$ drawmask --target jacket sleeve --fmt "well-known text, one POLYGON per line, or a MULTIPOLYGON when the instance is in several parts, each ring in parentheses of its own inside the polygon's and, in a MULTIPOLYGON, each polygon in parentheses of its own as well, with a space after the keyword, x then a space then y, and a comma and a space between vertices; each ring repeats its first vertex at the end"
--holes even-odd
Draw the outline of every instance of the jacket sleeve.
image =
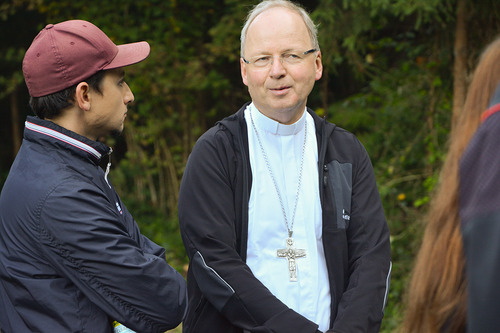
POLYGON ((48 260, 61 275, 71 280, 81 292, 113 319, 136 331, 151 332, 162 332, 175 327, 183 320, 187 305, 185 279, 166 262, 163 249, 140 234, 137 224, 125 207, 120 207, 93 183, 67 179, 57 186, 48 196, 40 212, 39 236, 42 250, 48 260))
POLYGON ((237 244, 235 225, 239 207, 235 207, 235 198, 231 172, 234 172, 236 159, 227 134, 220 132, 206 134, 199 139, 190 156, 182 180, 179 198, 179 220, 183 239, 190 261, 190 269, 203 296, 224 316, 235 326, 254 332, 271 332, 278 333, 301 332, 316 332, 317 325, 290 309, 273 295, 253 274, 236 250, 237 244))
MULTIPOLYGON (((333 326, 333 331, 341 333, 364 332, 379 332, 388 293, 391 267, 390 250, 390 238, 389 231, 375 179, 373 168, 366 150, 356 138, 352 136, 352 141, 345 143, 344 147, 351 147, 356 157, 352 162, 352 178, 351 209, 349 223, 346 230, 348 269, 346 273, 344 289, 338 307, 338 311, 333 326)), ((337 145, 342 143, 337 141, 337 145)))
POLYGON ((500 131, 500 113, 498 112, 489 117, 479 128, 471 140, 462 158, 460 165, 460 214, 465 255, 468 294, 467 315, 467 332, 497 332, 500 325, 500 317, 497 312, 500 307, 500 249, 500 172, 498 167, 500 163, 500 149, 498 135, 500 131))

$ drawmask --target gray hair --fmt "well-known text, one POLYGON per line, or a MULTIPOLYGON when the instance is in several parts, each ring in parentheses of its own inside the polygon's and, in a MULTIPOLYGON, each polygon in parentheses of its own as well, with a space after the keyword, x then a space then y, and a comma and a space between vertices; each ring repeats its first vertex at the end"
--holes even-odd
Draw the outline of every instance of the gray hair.
POLYGON ((319 50, 319 44, 317 34, 317 28, 316 26, 305 9, 299 5, 287 0, 264 0, 253 8, 248 14, 244 25, 242 29, 240 39, 241 43, 240 50, 240 56, 244 57, 245 41, 248 29, 250 25, 258 15, 271 8, 282 7, 293 11, 301 16, 306 26, 314 48, 319 50))

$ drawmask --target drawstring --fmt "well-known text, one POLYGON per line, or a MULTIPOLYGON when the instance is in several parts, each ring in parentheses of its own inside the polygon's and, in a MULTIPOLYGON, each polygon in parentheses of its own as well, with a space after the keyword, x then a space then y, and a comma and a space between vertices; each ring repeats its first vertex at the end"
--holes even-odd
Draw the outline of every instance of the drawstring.
POLYGON ((108 178, 107 178, 110 171, 111 163, 111 155, 113 151, 113 150, 111 147, 108 153, 108 161, 104 177, 106 182, 111 189, 111 185, 109 183, 108 178))

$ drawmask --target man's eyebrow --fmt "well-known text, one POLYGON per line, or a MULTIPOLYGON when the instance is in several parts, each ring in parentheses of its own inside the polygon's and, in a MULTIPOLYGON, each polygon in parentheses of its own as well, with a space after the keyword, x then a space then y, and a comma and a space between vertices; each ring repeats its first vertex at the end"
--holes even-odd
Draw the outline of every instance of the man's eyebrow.
POLYGON ((112 75, 118 78, 123 79, 125 76, 125 70, 121 68, 116 68, 118 69, 113 69, 109 70, 112 75))

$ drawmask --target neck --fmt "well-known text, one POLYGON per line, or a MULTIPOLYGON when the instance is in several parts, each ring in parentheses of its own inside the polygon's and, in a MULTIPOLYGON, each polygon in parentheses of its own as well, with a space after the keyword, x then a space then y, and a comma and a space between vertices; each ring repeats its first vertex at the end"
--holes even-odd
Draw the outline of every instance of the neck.
POLYGON ((66 129, 88 138, 89 139, 94 141, 98 138, 90 134, 86 131, 85 120, 78 111, 71 108, 70 109, 64 110, 61 114, 54 118, 45 118, 48 120, 66 129))
POLYGON ((303 115, 305 111, 305 106, 298 108, 294 110, 282 110, 273 112, 261 111, 266 109, 261 108, 257 105, 254 104, 256 109, 261 113, 267 117, 282 124, 286 125, 290 125, 296 123, 303 115))

